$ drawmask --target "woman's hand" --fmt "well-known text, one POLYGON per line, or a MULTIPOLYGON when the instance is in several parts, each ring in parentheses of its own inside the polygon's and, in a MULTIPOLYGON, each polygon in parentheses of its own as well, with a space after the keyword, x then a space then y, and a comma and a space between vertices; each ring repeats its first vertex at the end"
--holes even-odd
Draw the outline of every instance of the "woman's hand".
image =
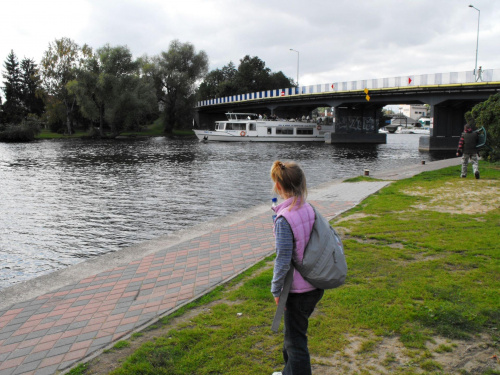
POLYGON ((279 303, 279 301, 280 297, 274 297, 276 304, 277 306, 279 303))

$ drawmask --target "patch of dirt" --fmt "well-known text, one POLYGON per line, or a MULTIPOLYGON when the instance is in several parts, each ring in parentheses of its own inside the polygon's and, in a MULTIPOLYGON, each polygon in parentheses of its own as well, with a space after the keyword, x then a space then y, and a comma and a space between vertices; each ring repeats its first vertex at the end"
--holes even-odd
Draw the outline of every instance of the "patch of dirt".
POLYGON ((482 180, 460 179, 453 182, 448 182, 439 188, 427 190, 421 187, 403 191, 406 194, 413 196, 431 196, 431 201, 424 204, 411 206, 418 209, 428 209, 448 213, 453 213, 474 214, 487 212, 496 209, 500 206, 500 181, 496 180, 482 180))
POLYGON ((397 337, 390 337, 381 339, 374 337, 358 337, 352 336, 348 337, 349 345, 341 352, 337 353, 332 357, 318 357, 312 356, 313 366, 313 373, 325 375, 342 374, 346 375, 363 374, 389 374, 406 370, 416 374, 430 373, 424 368, 431 360, 437 370, 441 367, 440 373, 462 375, 466 374, 475 375, 483 374, 487 370, 500 371, 500 363, 498 359, 500 355, 498 347, 489 336, 483 335, 468 341, 452 340, 436 337, 427 344, 426 350, 409 350, 404 347, 397 337), (361 350, 369 340, 374 344, 372 350, 366 351, 361 350))
POLYGON ((403 249, 406 247, 401 243, 387 243, 387 242, 374 239, 362 238, 354 236, 350 236, 346 234, 342 235, 342 240, 351 239, 359 243, 366 244, 373 244, 378 245, 385 246, 396 249, 403 249))
POLYGON ((343 217, 342 217, 335 221, 336 224, 340 223, 344 221, 356 220, 368 217, 378 217, 378 215, 371 215, 363 213, 357 213, 350 215, 343 217))

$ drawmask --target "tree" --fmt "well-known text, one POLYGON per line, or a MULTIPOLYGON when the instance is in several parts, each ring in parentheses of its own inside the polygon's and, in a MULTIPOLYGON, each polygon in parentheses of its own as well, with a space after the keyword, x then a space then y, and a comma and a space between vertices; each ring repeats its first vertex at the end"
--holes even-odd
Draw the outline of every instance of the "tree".
POLYGON ((222 97, 233 95, 236 93, 237 89, 235 79, 237 74, 237 70, 231 61, 229 64, 221 69, 216 69, 208 73, 201 84, 198 91, 199 97, 204 99, 222 97))
POLYGON ((208 70, 208 57, 204 51, 196 52, 194 46, 189 43, 182 43, 177 40, 171 42, 168 52, 162 52, 160 56, 153 57, 152 59, 144 58, 144 72, 153 79, 158 100, 163 106, 163 112, 164 132, 168 134, 173 132, 174 127, 178 127, 187 122, 188 113, 190 114, 194 106, 195 96, 196 82, 205 76, 208 70))
POLYGON ((266 63, 257 57, 251 57, 247 54, 240 62, 235 80, 239 93, 246 93, 266 90, 269 86, 268 80, 272 71, 264 65, 266 63))
POLYGON ((5 123, 4 117, 3 106, 2 102, 2 98, 0 95, 0 131, 2 131, 4 127, 3 128, 4 121, 5 123))
POLYGON ((152 79, 144 75, 140 75, 141 60, 133 60, 131 53, 127 46, 111 47, 107 45, 97 51, 102 65, 102 73, 99 79, 103 86, 103 90, 106 94, 106 118, 111 127, 113 134, 118 134, 118 132, 125 129, 136 130, 143 124, 150 114, 154 112, 156 108, 155 91, 152 79))
POLYGON ((286 77, 282 71, 278 71, 280 72, 271 73, 269 81, 269 86, 263 90, 267 90, 279 88, 286 88, 291 87, 296 85, 293 80, 293 79, 286 77))
POLYGON ((110 125, 112 135, 117 135, 124 129, 138 128, 142 120, 154 111, 155 96, 154 88, 149 77, 139 77, 140 61, 133 61, 131 51, 125 46, 112 47, 106 44, 94 54, 90 54, 81 68, 77 72, 77 76, 75 80, 69 82, 67 86, 69 92, 75 94, 81 111, 85 118, 99 122, 100 135, 103 136, 105 122, 110 125))
POLYGON ((66 88, 69 94, 74 95, 79 106, 80 111, 84 118, 91 120, 91 124, 98 121, 99 125, 100 136, 104 136, 104 103, 102 91, 99 82, 99 76, 101 72, 98 56, 90 52, 86 60, 76 72, 75 78, 66 84, 66 88))
POLYGON ((483 148, 480 152, 482 157, 491 161, 496 161, 500 160, 500 92, 491 96, 485 101, 474 106, 471 111, 467 112, 465 116, 466 121, 477 128, 484 127, 487 133, 487 144, 489 147, 483 148))
POLYGON ((2 74, 5 81, 3 81, 4 86, 3 89, 5 96, 5 103, 3 104, 4 120, 6 122, 19 124, 22 120, 25 112, 22 101, 22 93, 21 72, 18 60, 12 49, 4 63, 5 73, 2 74))
POLYGON ((73 41, 68 38, 62 38, 49 44, 48 50, 45 52, 41 62, 41 70, 44 88, 48 97, 46 101, 51 102, 51 108, 55 103, 53 102, 60 102, 64 107, 66 111, 66 120, 67 132, 73 134, 72 123, 72 115, 75 108, 76 99, 75 95, 69 92, 66 85, 75 78, 77 70, 81 67, 84 62, 86 57, 91 54, 91 50, 86 44, 81 48, 73 41))
POLYGON ((44 110, 44 104, 41 96, 41 80, 39 74, 38 68, 33 59, 25 58, 21 62, 21 85, 22 101, 26 110, 27 114, 33 114, 40 117, 44 110))
POLYGON ((277 72, 272 72, 270 68, 266 67, 264 61, 257 57, 251 57, 248 55, 241 59, 237 70, 232 62, 220 69, 214 70, 207 74, 199 89, 199 99, 207 99, 261 91, 279 88, 286 88, 294 85, 293 80, 285 76, 281 71, 277 72))
POLYGON ((157 113, 157 103, 153 84, 149 77, 140 77, 136 75, 132 75, 122 78, 115 86, 115 97, 111 105, 106 112, 106 118, 111 125, 112 129, 116 131, 123 130, 139 130, 140 126, 151 120, 151 114, 157 113))

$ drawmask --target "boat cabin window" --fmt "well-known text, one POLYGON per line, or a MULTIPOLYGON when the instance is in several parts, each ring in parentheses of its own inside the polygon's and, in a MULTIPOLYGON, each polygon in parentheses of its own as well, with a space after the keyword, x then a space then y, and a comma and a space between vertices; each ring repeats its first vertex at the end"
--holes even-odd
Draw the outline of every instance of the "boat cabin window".
POLYGON ((246 130, 246 124, 244 123, 227 123, 226 126, 226 130, 246 130))
POLYGON ((308 134, 312 135, 313 133, 313 129, 311 128, 297 128, 297 134, 301 134, 303 135, 308 134))
POLYGON ((276 134, 293 134, 293 128, 276 127, 276 134))
POLYGON ((249 131, 256 131, 256 124, 254 123, 250 123, 249 126, 249 131))
POLYGON ((244 119, 253 120, 258 118, 258 116, 257 114, 249 113, 226 113, 227 119, 230 120, 240 120, 244 119))
POLYGON ((270 135, 272 134, 272 128, 268 127, 267 130, 267 134, 270 135))

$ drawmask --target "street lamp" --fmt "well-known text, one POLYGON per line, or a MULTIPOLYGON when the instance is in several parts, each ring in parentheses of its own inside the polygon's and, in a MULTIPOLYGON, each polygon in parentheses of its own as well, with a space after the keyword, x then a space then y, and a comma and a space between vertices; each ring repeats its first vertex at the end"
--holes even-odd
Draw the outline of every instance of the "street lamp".
POLYGON ((297 87, 299 87, 299 58, 300 54, 299 51, 289 48, 291 49, 289 50, 297 53, 297 87))
POLYGON ((479 77, 479 75, 477 69, 478 50, 479 31, 480 17, 480 10, 473 6, 474 5, 470 5, 468 6, 478 11, 478 23, 477 34, 476 53, 475 69, 474 71, 476 83, 478 81, 479 77))

